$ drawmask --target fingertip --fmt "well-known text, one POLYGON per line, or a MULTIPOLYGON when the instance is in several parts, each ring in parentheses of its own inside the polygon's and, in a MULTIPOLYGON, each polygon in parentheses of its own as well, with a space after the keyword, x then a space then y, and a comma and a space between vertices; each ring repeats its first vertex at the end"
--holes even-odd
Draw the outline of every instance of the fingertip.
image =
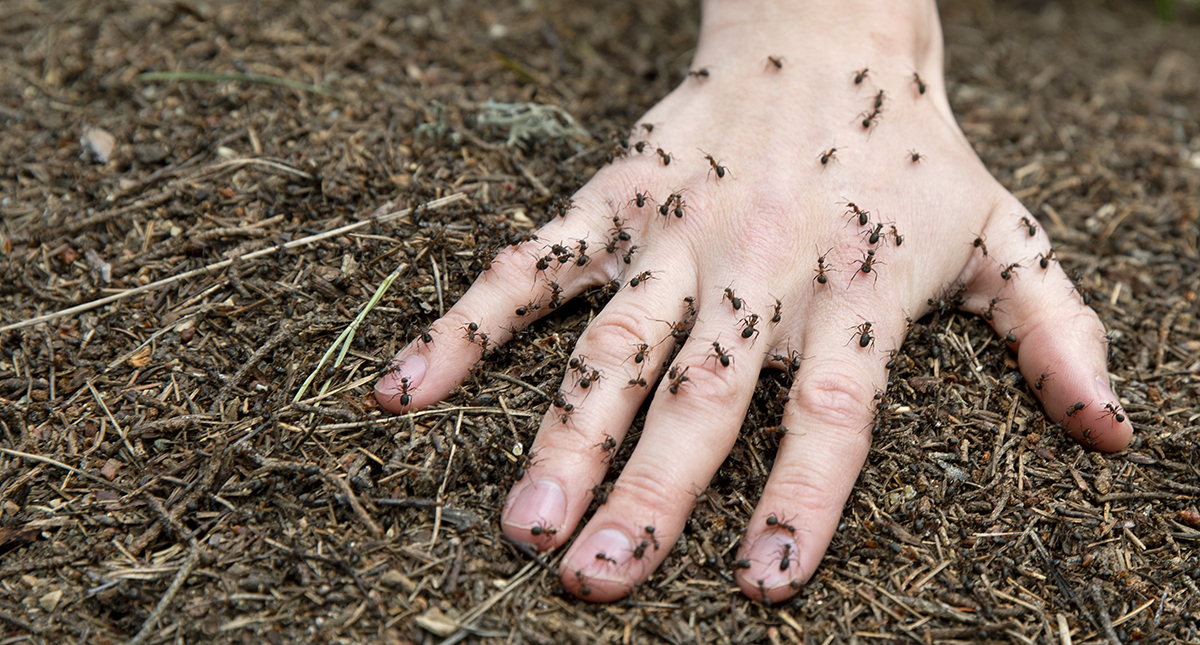
POLYGON ((566 535, 560 536, 564 530, 567 512, 567 501, 563 488, 557 482, 545 479, 534 481, 529 478, 515 485, 503 510, 501 521, 503 532, 511 538, 533 546, 542 551, 558 546, 567 539, 566 535))
POLYGON ((735 577, 740 588, 745 595, 756 600, 774 602, 785 600, 796 594, 806 578, 801 570, 799 548, 793 537, 780 532, 761 534, 742 551, 739 560, 738 570, 735 577))

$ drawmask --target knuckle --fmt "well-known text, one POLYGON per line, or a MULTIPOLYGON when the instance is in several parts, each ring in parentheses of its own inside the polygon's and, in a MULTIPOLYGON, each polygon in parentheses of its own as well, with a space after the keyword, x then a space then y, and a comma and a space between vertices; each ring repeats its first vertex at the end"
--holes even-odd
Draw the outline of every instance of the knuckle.
POLYGON ((648 322, 637 306, 611 310, 605 309, 591 322, 580 344, 587 349, 580 349, 585 353, 589 352, 614 358, 619 362, 621 354, 628 353, 630 347, 642 343, 652 343, 648 322))
MULTIPOLYGON (((672 491, 666 484, 667 478, 663 477, 661 471, 637 467, 627 467, 622 473, 613 492, 613 496, 618 496, 622 507, 640 510, 652 516, 661 516, 675 508, 672 491)), ((634 522, 641 521, 639 517, 634 522)))
POLYGON ((870 402, 874 393, 870 391, 867 379, 856 378, 832 368, 818 368, 814 365, 805 378, 799 381, 792 399, 797 405, 797 411, 807 417, 836 428, 857 430, 870 419, 873 413, 870 402))

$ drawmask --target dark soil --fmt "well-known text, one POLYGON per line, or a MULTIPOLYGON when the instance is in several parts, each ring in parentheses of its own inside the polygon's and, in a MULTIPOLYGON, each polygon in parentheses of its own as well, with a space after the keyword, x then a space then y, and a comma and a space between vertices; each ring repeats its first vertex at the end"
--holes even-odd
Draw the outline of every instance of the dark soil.
POLYGON ((950 97, 965 131, 988 166, 1037 216, 1110 331, 1112 378, 1138 433, 1133 448, 1114 455, 1090 454, 1048 423, 1008 350, 980 319, 948 312, 919 320, 897 361, 870 457, 822 567, 794 600, 770 607, 747 600, 731 581, 737 542, 773 459, 783 374, 765 373, 743 433, 662 568, 627 600, 599 607, 565 595, 555 575, 499 537, 497 512, 526 458, 514 449, 530 443, 576 337, 605 294, 596 292, 561 308, 492 356, 439 408, 398 419, 377 410, 369 385, 395 351, 464 292, 495 250, 553 215, 554 198, 571 194, 602 165, 621 132, 684 77, 697 29, 697 9, 668 2, 413 2, 374 8, 368 2, 6 2, 0 4, 1 326, 113 296, 114 302, 0 333, 0 643, 116 643, 143 633, 140 642, 449 642, 503 639, 519 642, 938 642, 1195 641, 1200 627, 1198 471, 1200 128, 1200 26, 1159 23, 1148 4, 947 2, 944 6, 950 97), (487 101, 559 105, 591 134, 587 139, 516 140, 481 119, 487 101), (298 404, 291 401, 328 348, 393 270, 400 276, 365 320, 340 366, 324 365, 298 404), (146 80, 139 73, 180 71, 259 75, 319 86, 325 93, 261 82, 146 80), (104 132, 114 138, 106 163, 84 148, 103 147, 104 132))

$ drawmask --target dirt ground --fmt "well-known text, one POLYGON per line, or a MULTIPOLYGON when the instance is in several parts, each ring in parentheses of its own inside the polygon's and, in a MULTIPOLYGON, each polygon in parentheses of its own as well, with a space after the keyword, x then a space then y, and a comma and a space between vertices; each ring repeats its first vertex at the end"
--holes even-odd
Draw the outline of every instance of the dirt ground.
POLYGON ((979 318, 948 311, 919 320, 898 358, 869 459, 821 568, 795 599, 770 607, 746 599, 731 581, 737 543, 773 458, 784 374, 764 373, 743 433, 662 568, 627 600, 599 607, 568 596, 546 566, 501 539, 497 512, 528 458, 515 447, 530 444, 575 338, 606 296, 598 291, 560 308, 491 356, 441 407, 398 419, 377 410, 369 385, 394 352, 463 293, 494 251, 553 215, 554 198, 571 194, 604 163, 620 133, 684 77, 698 25, 693 2, 382 2, 6 1, 0 4, 0 201, 3 278, 0 299, 0 643, 562 642, 774 643, 1196 641, 1200 620, 1199 320, 1200 28, 1193 15, 1160 24, 1147 3, 944 2, 950 97, 964 130, 992 172, 1036 214, 1111 333, 1111 374, 1138 435, 1131 449, 1111 456, 1087 452, 1046 421, 1010 353, 979 318), (521 139, 486 103, 559 105, 587 136, 521 139), (363 321, 339 366, 321 358, 398 265, 396 281, 363 321), (140 78, 145 71, 241 74, 242 80, 140 78), (15 324, 107 297, 114 301, 24 327, 15 324))

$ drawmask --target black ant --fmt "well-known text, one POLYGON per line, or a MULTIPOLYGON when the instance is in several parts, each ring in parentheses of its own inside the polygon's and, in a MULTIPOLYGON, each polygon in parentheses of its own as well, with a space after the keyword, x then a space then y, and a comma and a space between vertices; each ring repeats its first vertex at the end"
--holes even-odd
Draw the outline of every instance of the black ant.
POLYGON ((784 60, 786 60, 782 57, 768 56, 768 62, 772 65, 777 69, 782 69, 784 60))
POLYGON ((924 95, 926 92, 927 87, 917 72, 913 72, 914 81, 917 85, 919 94, 924 95))
POLYGON ((854 202, 846 202, 847 209, 846 214, 856 216, 858 221, 859 226, 865 226, 868 224, 870 211, 862 210, 854 202))
POLYGON ((1049 378, 1055 374, 1055 372, 1051 372, 1043 371, 1039 377, 1034 384, 1035 389, 1042 390, 1044 386, 1047 381, 1052 380, 1049 378))
POLYGON ((617 444, 616 440, 611 435, 605 434, 605 440, 601 443, 595 445, 600 448, 607 454, 604 463, 611 464, 615 455, 617 444))
POLYGON ((631 245, 626 252, 622 257, 623 262, 628 265, 631 264, 631 260, 635 252, 638 247, 637 245, 631 245))
POLYGON ((714 349, 714 355, 709 356, 708 359, 716 358, 722 367, 729 367, 733 361, 733 356, 720 346, 719 341, 713 341, 711 344, 714 349))
POLYGON ((723 300, 729 300, 733 309, 736 311, 741 309, 743 303, 742 299, 737 297, 731 287, 726 287, 724 290, 723 300))
POLYGON ((548 304, 548 308, 555 309, 562 305, 562 295, 563 289, 555 280, 547 283, 551 290, 551 298, 548 304))
POLYGON ((629 284, 631 288, 636 288, 640 284, 654 278, 651 270, 646 270, 633 277, 629 284))
POLYGON ((423 328, 414 326, 409 329, 415 332, 417 337, 415 342, 419 344, 423 343, 427 346, 431 345, 434 340, 431 334, 431 332, 441 333, 430 326, 424 327, 423 328))
POLYGON ((828 162, 832 161, 836 161, 836 153, 838 149, 837 147, 831 147, 830 149, 822 152, 819 156, 819 160, 822 166, 827 166, 828 162))
POLYGON ((734 565, 736 569, 748 569, 752 566, 750 560, 743 558, 736 560, 734 565))
POLYGON ((639 125, 648 133, 652 133, 655 126, 653 123, 643 123, 639 125))
POLYGON ((677 394, 681 386, 686 382, 690 380, 686 374, 689 368, 690 367, 685 367, 681 370, 676 367, 672 367, 668 375, 670 382, 668 389, 671 394, 677 394))
POLYGON ((883 223, 877 223, 874 229, 869 229, 864 233, 866 233, 869 244, 873 246, 878 244, 881 238, 884 225, 883 223))
POLYGON ((409 379, 407 376, 400 379, 401 394, 399 399, 402 406, 407 406, 411 403, 412 397, 410 392, 409 379))
POLYGON ((632 555, 634 559, 640 560, 644 557, 645 551, 650 545, 650 542, 646 540, 642 540, 638 546, 632 551, 632 555))
POLYGON ((885 94, 885 90, 880 89, 874 98, 873 107, 874 112, 873 112, 872 116, 878 115, 881 110, 885 94))
POLYGON ((1086 428, 1082 431, 1082 435, 1087 443, 1089 447, 1095 447, 1098 443, 1094 437, 1092 429, 1086 428))
POLYGON ((1020 221, 1021 225, 1017 228, 1026 228, 1029 237, 1035 237, 1038 228, 1036 223, 1026 216, 1022 216, 1020 221))
POLYGON ((869 68, 864 68, 855 72, 854 85, 860 85, 868 76, 869 72, 869 68))
MULTIPOLYGON (((784 371, 786 376, 790 379, 794 378, 802 362, 807 357, 795 350, 791 350, 789 356, 784 356, 780 354, 773 355, 772 359, 784 364, 784 371)), ((786 392, 783 393, 786 397, 786 392)))
POLYGON ((827 283, 828 279, 826 273, 826 269, 833 270, 832 266, 827 266, 826 261, 826 256, 832 251, 832 247, 826 254, 819 255, 817 267, 814 271, 818 274, 812 280, 823 285, 827 283))
POLYGON ((586 240, 578 240, 578 256, 575 263, 580 267, 586 266, 590 262, 591 258, 586 254, 587 244, 586 240))
POLYGON ((785 543, 782 547, 783 554, 780 561, 779 568, 780 571, 785 571, 790 567, 791 557, 791 544, 785 543))
POLYGON ((546 525, 539 524, 534 526, 530 529, 530 533, 535 537, 539 537, 543 535, 553 536, 557 534, 557 530, 546 525))
POLYGON ((527 242, 539 241, 537 234, 525 234, 511 238, 509 245, 512 246, 518 246, 527 242))
POLYGON ((586 597, 590 595, 591 591, 586 582, 586 577, 583 575, 582 570, 576 570, 574 573, 577 581, 580 585, 580 595, 586 597))
POLYGON ((986 235, 981 234, 976 236, 972 243, 972 246, 981 250, 982 253, 985 257, 988 256, 988 250, 986 244, 986 235))
POLYGON ((1070 406, 1066 411, 1063 418, 1070 418, 1079 412, 1086 408, 1086 403, 1079 401, 1070 406))
POLYGON ((741 337, 747 339, 752 336, 756 336, 760 332, 755 328, 761 318, 756 314, 750 314, 739 321, 743 325, 743 329, 741 332, 741 337))
POLYGON ((1015 269, 1021 268, 1021 263, 1013 263, 1003 268, 1000 274, 1003 279, 1007 281, 1016 275, 1015 269))
POLYGON ((1049 263, 1052 261, 1057 261, 1054 248, 1052 246, 1046 254, 1039 253, 1036 257, 1039 259, 1039 265, 1043 270, 1048 269, 1049 263))
MULTIPOLYGON (((851 264, 859 264, 859 265, 851 279, 851 284, 856 276, 860 273, 865 274, 870 274, 875 264, 884 264, 876 260, 874 249, 868 249, 864 254, 861 263, 856 261, 851 264)), ((877 282, 879 272, 875 271, 875 281, 877 282)))
POLYGON ((926 157, 918 152, 914 150, 909 150, 908 154, 912 163, 918 163, 926 157))
POLYGON ((711 167, 709 173, 710 174, 715 171, 719 179, 723 179, 728 171, 727 167, 719 164, 712 155, 700 150, 710 164, 711 167))
POLYGON ((519 307, 514 311, 517 316, 523 317, 532 312, 539 310, 541 306, 540 302, 536 301, 532 301, 519 307))
POLYGON ((1006 333, 1004 337, 1007 343, 1012 344, 1018 344, 1018 339, 1015 333, 1016 328, 1012 328, 1006 333))
POLYGON ((660 157, 664 166, 669 165, 672 159, 671 155, 665 152, 661 148, 657 148, 656 152, 660 157))
POLYGON ((781 321, 782 315, 782 302, 776 298, 775 303, 773 307, 773 312, 770 321, 773 324, 777 324, 781 321))
MULTIPOLYGON (((637 207, 640 208, 645 207, 646 203, 654 201, 648 192, 635 191, 635 197, 628 203, 636 203, 637 207)), ((613 220, 617 220, 615 216, 613 220)))
POLYGON ((637 142, 634 146, 634 148, 639 154, 644 152, 649 144, 646 140, 642 140, 637 142))
POLYGON ((543 273, 549 269, 551 260, 553 259, 553 255, 548 255, 541 257, 539 257, 535 265, 535 280, 537 273, 543 273))
POLYGON ((791 525, 784 520, 782 520, 774 514, 770 514, 766 520, 767 526, 781 528, 793 534, 795 533, 795 527, 791 525))
POLYGON ((1124 422, 1126 418, 1119 404, 1105 403, 1104 406, 1105 411, 1102 414, 1102 416, 1112 416, 1116 422, 1120 423, 1124 422))
POLYGON ((1091 289, 1087 288, 1084 284, 1084 279, 1082 273, 1078 270, 1074 270, 1072 278, 1072 290, 1077 292, 1085 305, 1089 305, 1093 297, 1093 293, 1091 289))
POLYGON ((688 72, 688 75, 695 78, 709 78, 709 72, 706 68, 702 67, 702 68, 688 72))
POLYGON ((477 323, 473 322, 468 322, 463 327, 466 333, 465 337, 472 343, 476 342, 476 338, 479 327, 477 323))
MULTIPOLYGON (((668 324, 671 330, 668 336, 681 343, 687 340, 690 333, 690 323, 688 320, 685 320, 674 323, 669 323, 665 321, 658 321, 668 324)), ((664 338, 661 342, 665 342, 666 338, 664 338)))
POLYGON ((901 246, 903 242, 903 236, 899 234, 898 230, 893 223, 890 227, 893 237, 896 246, 901 246))
POLYGON ((638 377, 629 379, 626 389, 633 387, 648 387, 648 383, 644 377, 639 373, 638 377))
POLYGON ((991 321, 994 319, 994 314, 996 306, 998 303, 1004 300, 1003 298, 995 297, 989 301, 989 305, 987 311, 982 315, 986 320, 991 321))
POLYGON ((591 369, 591 371, 587 373, 586 368, 578 382, 579 386, 584 389, 588 389, 592 383, 597 382, 602 378, 602 376, 598 369, 591 369))
POLYGON ((556 408, 564 410, 565 412, 569 412, 573 411, 575 406, 567 401, 563 391, 559 390, 552 399, 552 405, 556 408))
POLYGON ((645 533, 647 534, 652 542, 655 550, 659 550, 660 545, 655 535, 656 530, 655 526, 651 525, 646 525, 644 528, 645 533))
POLYGON ((858 337, 858 343, 861 348, 865 348, 873 344, 874 339, 870 332, 872 327, 873 323, 869 321, 848 329, 855 330, 858 337))
POLYGON ((636 352, 631 358, 633 359, 635 363, 640 364, 645 360, 645 354, 649 351, 650 347, 647 343, 640 343, 635 346, 636 352))

